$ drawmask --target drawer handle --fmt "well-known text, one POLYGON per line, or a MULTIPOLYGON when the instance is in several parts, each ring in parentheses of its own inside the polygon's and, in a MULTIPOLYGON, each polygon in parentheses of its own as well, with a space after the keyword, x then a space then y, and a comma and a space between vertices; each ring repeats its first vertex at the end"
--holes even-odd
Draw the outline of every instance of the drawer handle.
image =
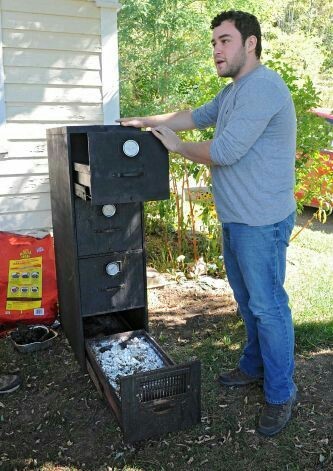
POLYGON ((119 227, 114 227, 116 228, 100 229, 95 229, 94 231, 96 234, 111 233, 121 230, 120 229, 119 227))
POLYGON ((131 172, 115 173, 114 173, 110 176, 117 178, 140 177, 144 175, 144 172, 142 171, 135 171, 131 172))
POLYGON ((125 284, 121 284, 113 287, 109 287, 101 289, 100 290, 100 291, 105 292, 110 292, 114 290, 123 289, 125 286, 125 284))
POLYGON ((173 403, 169 402, 169 403, 158 405, 152 408, 152 412, 157 415, 161 415, 165 414, 169 412, 175 407, 175 403, 173 403))

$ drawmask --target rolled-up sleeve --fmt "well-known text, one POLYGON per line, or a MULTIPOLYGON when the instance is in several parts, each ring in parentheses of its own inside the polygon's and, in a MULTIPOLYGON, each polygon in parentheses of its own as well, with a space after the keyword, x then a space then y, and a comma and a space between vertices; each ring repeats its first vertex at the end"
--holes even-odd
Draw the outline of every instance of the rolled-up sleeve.
POLYGON ((214 99, 200 107, 192 111, 192 118, 195 125, 197 129, 204 129, 208 127, 216 124, 217 119, 219 111, 219 94, 214 99))
POLYGON ((270 121, 273 117, 284 105, 286 99, 281 94, 275 85, 266 80, 258 80, 246 83, 238 90, 235 105, 230 115, 228 122, 222 132, 216 135, 212 142, 210 152, 213 164, 224 166, 232 165, 243 157, 255 143, 262 134, 270 121))

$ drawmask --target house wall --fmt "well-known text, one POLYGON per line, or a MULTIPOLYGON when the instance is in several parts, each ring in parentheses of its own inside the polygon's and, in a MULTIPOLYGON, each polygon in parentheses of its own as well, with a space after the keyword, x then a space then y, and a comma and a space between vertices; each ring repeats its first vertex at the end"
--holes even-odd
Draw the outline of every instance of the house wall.
POLYGON ((0 92, 0 231, 25 231, 37 229, 49 230, 52 225, 51 219, 46 141, 45 129, 63 125, 111 123, 119 114, 118 89, 116 11, 119 6, 110 0, 0 0, 0 31, 3 45, 0 58, 0 74, 2 78, 0 92), (110 55, 110 66, 105 55, 110 55), (106 63, 104 73, 101 65, 106 63))

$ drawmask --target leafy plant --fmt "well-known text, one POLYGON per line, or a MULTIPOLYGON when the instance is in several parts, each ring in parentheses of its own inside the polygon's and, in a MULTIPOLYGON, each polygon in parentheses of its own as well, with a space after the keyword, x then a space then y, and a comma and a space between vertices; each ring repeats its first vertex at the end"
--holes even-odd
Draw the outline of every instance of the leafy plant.
POLYGON ((300 78, 296 74, 292 66, 284 62, 282 52, 277 52, 274 56, 272 60, 267 61, 267 65, 278 72, 284 80, 288 86, 292 95, 295 106, 297 121, 297 148, 296 171, 296 181, 295 192, 298 196, 297 200, 299 211, 307 204, 310 204, 313 199, 317 197, 321 210, 330 212, 332 207, 331 201, 333 189, 332 172, 327 157, 321 155, 320 150, 328 147, 333 137, 332 129, 325 121, 314 114, 311 110, 320 106, 321 103, 320 96, 309 77, 300 78))
MULTIPOLYGON (((221 11, 221 4, 216 0, 210 2, 181 0, 126 0, 120 14, 120 32, 121 111, 123 116, 158 114, 179 109, 193 109, 213 98, 225 84, 225 80, 218 78, 212 62, 209 44, 211 34, 209 29, 210 19, 221 11)), ((307 35, 306 2, 302 0, 299 4, 269 0, 237 0, 223 3, 223 9, 235 8, 254 12, 263 23, 264 40, 272 42, 275 53, 271 55, 269 45, 265 48, 268 66, 276 70, 286 82, 293 96, 297 117, 297 128, 296 192, 300 195, 298 201, 299 210, 320 194, 320 209, 325 212, 330 210, 330 174, 321 171, 326 165, 319 151, 328 145, 332 137, 328 124, 309 111, 320 104, 320 95, 310 78, 305 76, 299 60, 296 66, 292 54, 286 55, 284 49, 278 50, 278 33, 284 37, 312 39, 307 35), (296 19, 302 20, 298 29, 296 19)), ((187 258, 196 260, 203 254, 212 265, 220 263, 220 227, 211 198, 199 202, 191 200, 191 187, 196 185, 211 186, 209 170, 204 166, 190 163, 172 154, 170 162, 170 179, 171 196, 169 201, 151 202, 146 205, 146 233, 153 238, 160 237, 161 264, 177 268, 177 257, 185 254, 187 258)), ((212 139, 213 129, 201 131, 196 130, 182 133, 182 139, 194 141, 212 139)), ((324 20, 323 42, 316 39, 321 57, 327 55, 327 40, 331 33, 330 22, 324 20)), ((322 0, 314 0, 311 5, 319 11, 327 10, 322 0)), ((318 18, 311 23, 311 31, 320 32, 318 18)), ((152 252, 155 265, 157 256, 156 246, 152 244, 155 248, 152 252)))

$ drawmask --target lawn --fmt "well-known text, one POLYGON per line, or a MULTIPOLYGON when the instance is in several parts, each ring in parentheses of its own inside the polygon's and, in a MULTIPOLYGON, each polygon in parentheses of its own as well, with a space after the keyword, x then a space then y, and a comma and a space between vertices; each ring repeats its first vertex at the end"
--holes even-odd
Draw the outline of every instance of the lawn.
MULTIPOLYGON (((333 230, 331 218, 327 226, 315 223, 313 229, 305 230, 291 242, 288 255, 288 273, 286 285, 289 292, 296 332, 297 346, 298 351, 317 349, 321 347, 333 347, 333 230)), ((309 209, 305 214, 309 216, 309 209)), ((301 220, 304 221, 304 215, 301 220)))
POLYGON ((279 436, 268 439, 255 434, 255 425, 263 399, 262 389, 255 385, 243 388, 221 388, 216 382, 216 376, 221 369, 236 365, 244 340, 244 325, 236 313, 236 306, 228 289, 219 291, 191 284, 173 285, 168 288, 149 290, 150 332, 177 363, 196 357, 202 362, 202 421, 198 426, 132 446, 124 445, 120 430, 105 402, 100 398, 88 376, 81 371, 61 330, 51 349, 26 355, 15 352, 7 339, 0 339, 0 370, 19 367, 24 377, 24 386, 14 394, 0 397, 0 470, 81 471, 133 471, 192 470, 208 471, 233 470, 277 470, 308 471, 332 468, 332 434, 333 382, 332 375, 333 239, 332 220, 325 226, 316 225, 305 230, 290 245, 288 260, 287 285, 293 310, 296 332, 296 379, 300 394, 292 422, 279 436))

